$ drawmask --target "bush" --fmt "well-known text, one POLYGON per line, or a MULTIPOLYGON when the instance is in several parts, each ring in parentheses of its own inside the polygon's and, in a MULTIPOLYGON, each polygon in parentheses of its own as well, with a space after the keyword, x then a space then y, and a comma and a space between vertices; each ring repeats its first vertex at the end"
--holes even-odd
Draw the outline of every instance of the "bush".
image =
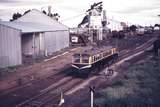
POLYGON ((122 73, 123 76, 121 76, 116 80, 113 81, 111 85, 107 88, 103 90, 100 91, 100 92, 102 96, 101 97, 96 99, 96 105, 97 103, 99 107, 154 107, 159 105, 160 93, 159 89, 160 87, 160 63, 160 58, 152 58, 143 63, 133 64, 127 71, 122 73))

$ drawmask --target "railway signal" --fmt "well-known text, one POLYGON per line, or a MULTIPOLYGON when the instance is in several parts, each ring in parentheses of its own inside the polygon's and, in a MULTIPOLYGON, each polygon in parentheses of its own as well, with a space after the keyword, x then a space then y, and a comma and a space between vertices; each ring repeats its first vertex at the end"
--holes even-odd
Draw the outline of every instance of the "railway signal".
POLYGON ((95 87, 91 87, 90 85, 89 90, 90 88, 91 98, 91 107, 94 107, 94 99, 95 87))
POLYGON ((63 92, 61 90, 60 101, 58 105, 59 106, 63 106, 61 105, 65 103, 65 102, 63 94, 63 92))

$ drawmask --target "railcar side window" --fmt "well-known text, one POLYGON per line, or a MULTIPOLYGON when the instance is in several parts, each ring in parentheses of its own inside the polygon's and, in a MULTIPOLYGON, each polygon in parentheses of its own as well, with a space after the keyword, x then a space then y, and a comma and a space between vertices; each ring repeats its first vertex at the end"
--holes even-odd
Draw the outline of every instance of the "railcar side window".
POLYGON ((96 56, 94 56, 94 63, 96 60, 96 56))
POLYGON ((101 53, 100 55, 100 59, 103 57, 101 53))
POLYGON ((93 59, 95 59, 93 55, 92 58, 92 62, 96 61, 93 59))
POLYGON ((113 48, 112 51, 112 53, 115 53, 115 48, 113 48))
POLYGON ((109 50, 103 53, 104 58, 105 57, 111 54, 112 52, 113 51, 109 50))
POLYGON ((100 57, 99 53, 97 56, 97 59, 98 61, 100 57))

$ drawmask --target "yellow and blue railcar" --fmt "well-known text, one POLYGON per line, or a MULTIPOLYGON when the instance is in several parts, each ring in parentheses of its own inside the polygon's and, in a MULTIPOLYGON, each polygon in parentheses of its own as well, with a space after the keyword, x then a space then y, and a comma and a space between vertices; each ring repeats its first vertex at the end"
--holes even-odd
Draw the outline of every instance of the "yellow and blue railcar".
POLYGON ((87 72, 88 70, 92 70, 96 68, 102 69, 100 68, 104 67, 107 64, 114 61, 118 58, 118 52, 116 48, 114 47, 108 46, 110 47, 100 48, 96 48, 88 49, 78 53, 75 53, 72 58, 72 66, 77 72, 77 70, 80 71, 85 71, 87 72))

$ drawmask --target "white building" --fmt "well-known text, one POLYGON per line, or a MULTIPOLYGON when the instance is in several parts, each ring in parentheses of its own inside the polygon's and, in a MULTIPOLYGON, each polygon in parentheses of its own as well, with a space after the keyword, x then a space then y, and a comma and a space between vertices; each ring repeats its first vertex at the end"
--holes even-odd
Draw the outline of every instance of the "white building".
POLYGON ((0 68, 10 66, 18 65, 22 64, 22 55, 32 55, 36 56, 41 55, 45 55, 46 52, 49 55, 55 52, 64 48, 69 47, 69 28, 62 24, 54 20, 37 10, 33 9, 28 13, 23 16, 17 20, 13 22, 4 22, 0 21, 0 68))

